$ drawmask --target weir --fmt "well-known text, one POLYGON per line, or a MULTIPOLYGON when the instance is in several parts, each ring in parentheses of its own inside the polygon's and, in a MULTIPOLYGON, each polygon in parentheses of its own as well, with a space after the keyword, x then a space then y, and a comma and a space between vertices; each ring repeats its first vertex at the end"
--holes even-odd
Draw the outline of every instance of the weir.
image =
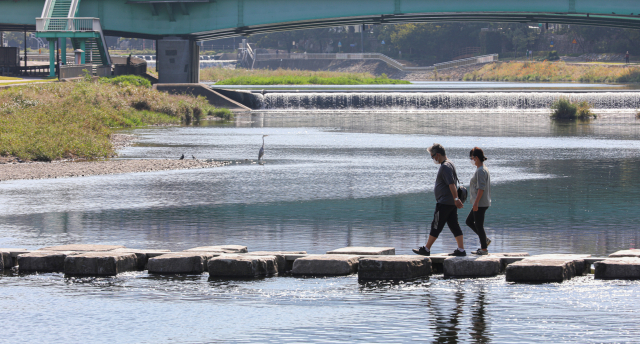
POLYGON ((564 97, 575 102, 588 101, 594 109, 640 109, 640 92, 586 92, 582 93, 564 92, 472 92, 396 93, 392 92, 384 93, 282 93, 254 94, 262 109, 320 110, 339 109, 420 109, 424 110, 473 109, 548 109, 555 100, 564 97))

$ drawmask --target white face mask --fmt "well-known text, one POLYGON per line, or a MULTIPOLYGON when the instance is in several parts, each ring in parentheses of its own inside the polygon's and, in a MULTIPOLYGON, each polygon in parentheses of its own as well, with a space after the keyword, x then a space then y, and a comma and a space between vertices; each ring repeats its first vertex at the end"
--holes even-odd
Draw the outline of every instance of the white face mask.
POLYGON ((438 160, 435 158, 432 159, 435 164, 440 164, 438 160))

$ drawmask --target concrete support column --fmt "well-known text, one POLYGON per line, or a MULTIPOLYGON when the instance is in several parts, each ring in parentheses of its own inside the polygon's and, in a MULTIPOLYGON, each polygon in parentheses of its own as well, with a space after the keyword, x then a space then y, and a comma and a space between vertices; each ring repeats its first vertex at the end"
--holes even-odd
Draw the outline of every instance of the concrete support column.
POLYGON ((157 54, 156 66, 159 77, 159 83, 199 83, 199 49, 195 41, 176 37, 166 37, 158 41, 156 54, 157 54))
POLYGON ((62 65, 66 65, 67 64, 66 59, 66 44, 67 38, 63 38, 61 39, 62 41, 60 46, 61 52, 61 59, 62 65))
POLYGON ((86 62, 86 46, 85 44, 86 40, 84 39, 80 39, 79 42, 79 49, 83 50, 82 51, 81 55, 81 59, 80 63, 83 64, 87 63, 86 62))
POLYGON ((49 77, 55 77, 56 75, 55 70, 56 72, 56 57, 56 48, 55 44, 56 40, 55 38, 48 38, 47 40, 49 45, 50 71, 49 77))

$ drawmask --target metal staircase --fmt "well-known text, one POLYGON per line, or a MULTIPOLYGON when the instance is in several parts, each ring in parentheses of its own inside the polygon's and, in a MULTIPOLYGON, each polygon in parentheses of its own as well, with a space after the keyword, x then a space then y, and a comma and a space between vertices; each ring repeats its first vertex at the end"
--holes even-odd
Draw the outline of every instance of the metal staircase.
POLYGON ((91 64, 95 67, 100 65, 107 66, 111 66, 111 60, 101 27, 99 18, 83 18, 75 17, 78 12, 80 0, 46 0, 43 10, 41 18, 36 18, 36 26, 37 36, 49 39, 65 38, 70 38, 74 49, 81 49, 85 52, 84 57, 85 64, 91 64))

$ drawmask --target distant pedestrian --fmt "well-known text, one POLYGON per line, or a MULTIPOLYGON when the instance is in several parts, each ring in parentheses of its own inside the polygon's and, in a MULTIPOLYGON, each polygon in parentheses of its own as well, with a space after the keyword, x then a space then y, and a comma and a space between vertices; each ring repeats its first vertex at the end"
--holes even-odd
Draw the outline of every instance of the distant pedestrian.
POLYGON ((451 255, 456 256, 466 256, 463 241, 463 234, 458 221, 458 215, 457 210, 463 208, 463 203, 458 199, 457 184, 457 175, 455 167, 451 161, 447 159, 444 147, 440 144, 434 143, 428 150, 434 163, 440 165, 436 178, 434 190, 435 196, 437 202, 433 220, 431 224, 430 231, 426 245, 413 250, 414 253, 426 256, 430 256, 430 250, 446 223, 454 236, 458 246, 451 255))
POLYGON ((475 147, 469 152, 472 164, 477 167, 470 181, 470 197, 472 208, 466 220, 466 224, 477 234, 480 240, 481 248, 472 253, 480 255, 488 255, 488 250, 487 248, 491 241, 486 235, 484 228, 485 213, 491 205, 491 199, 490 174, 484 163, 487 159, 484 155, 482 148, 475 147))
POLYGON ((628 65, 629 63, 630 56, 628 50, 625 55, 625 60, 628 65))

